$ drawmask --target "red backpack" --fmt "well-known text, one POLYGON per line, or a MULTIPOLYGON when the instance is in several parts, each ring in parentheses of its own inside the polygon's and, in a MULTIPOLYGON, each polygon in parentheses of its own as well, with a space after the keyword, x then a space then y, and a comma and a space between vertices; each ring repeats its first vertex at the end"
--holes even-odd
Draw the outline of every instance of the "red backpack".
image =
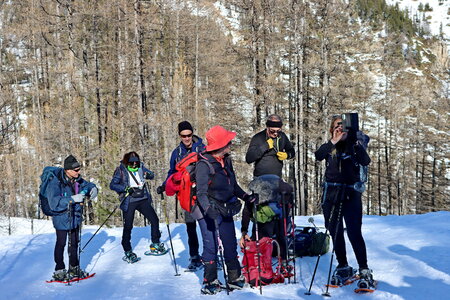
POLYGON ((245 247, 241 250, 244 254, 242 265, 242 272, 246 279, 246 282, 253 286, 258 286, 260 282, 261 285, 265 285, 284 282, 284 278, 280 271, 281 264, 280 249, 277 241, 267 237, 262 237, 259 242, 260 262, 260 273, 258 270, 258 258, 256 241, 246 242, 245 247), (272 259, 273 243, 276 243, 278 250, 278 265, 274 273, 272 266, 272 259))
POLYGON ((209 161, 200 154, 195 152, 190 153, 177 163, 175 169, 176 167, 177 172, 171 175, 168 179, 166 185, 166 193, 169 197, 176 193, 176 197, 179 202, 181 207, 186 211, 191 212, 196 204, 197 198, 196 193, 195 170, 197 162, 202 159, 206 162, 210 169, 210 176, 214 175, 215 172, 213 167, 209 161))

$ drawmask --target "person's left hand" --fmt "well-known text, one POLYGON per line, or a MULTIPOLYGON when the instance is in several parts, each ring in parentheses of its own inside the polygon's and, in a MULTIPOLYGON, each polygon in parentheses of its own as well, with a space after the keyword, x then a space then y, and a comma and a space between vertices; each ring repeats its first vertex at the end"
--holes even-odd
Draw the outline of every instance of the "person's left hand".
POLYGON ((243 198, 243 199, 245 202, 252 203, 256 205, 259 203, 259 194, 255 193, 251 193, 253 194, 246 194, 243 198))
POLYGON ((97 187, 93 187, 90 191, 89 194, 89 198, 92 200, 96 198, 97 198, 98 192, 98 191, 97 187))
POLYGON ((245 242, 250 242, 251 240, 248 234, 244 233, 243 233, 240 239, 239 244, 241 248, 245 248, 245 242))
POLYGON ((148 180, 150 180, 154 178, 154 172, 150 171, 149 172, 145 172, 144 174, 144 178, 148 180))
POLYGON ((285 152, 277 152, 276 154, 279 160, 284 160, 288 158, 288 154, 285 152))

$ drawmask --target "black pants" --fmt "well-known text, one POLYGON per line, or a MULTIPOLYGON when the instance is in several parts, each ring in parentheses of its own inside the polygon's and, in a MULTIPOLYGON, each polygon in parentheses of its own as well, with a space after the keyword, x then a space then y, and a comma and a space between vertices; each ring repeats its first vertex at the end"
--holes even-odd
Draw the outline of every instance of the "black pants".
POLYGON ((346 254, 346 249, 344 235, 343 219, 347 228, 347 235, 351 244, 357 260, 360 269, 364 268, 368 268, 367 261, 367 255, 365 242, 362 235, 362 208, 361 193, 356 191, 352 188, 341 186, 329 186, 324 189, 322 206, 325 219, 325 225, 328 229, 333 240, 336 256, 339 266, 344 266, 348 264, 346 254))
MULTIPOLYGON (((280 246, 280 255, 282 260, 286 260, 287 256, 286 249, 286 237, 284 227, 284 218, 274 218, 272 221, 264 223, 258 223, 258 229, 259 239, 264 237, 268 237, 276 240, 280 246)), ((257 227, 253 226, 252 231, 252 240, 256 240, 256 228, 257 227)), ((288 228, 288 219, 286 225, 288 228)))
POLYGON ((71 230, 56 230, 56 242, 54 250, 54 258, 56 265, 55 270, 65 269, 64 256, 64 249, 66 244, 67 238, 68 233, 69 235, 69 243, 70 247, 68 247, 69 261, 70 266, 74 267, 79 265, 78 253, 79 231, 78 227, 71 230))
POLYGON ((188 238, 189 253, 191 257, 200 255, 199 254, 199 243, 197 234, 196 229, 196 221, 190 214, 190 213, 185 211, 185 219, 186 227, 188 238))
POLYGON ((131 233, 133 226, 134 218, 136 210, 140 212, 144 217, 148 219, 151 225, 151 237, 152 243, 159 243, 161 234, 159 228, 159 219, 154 209, 148 200, 144 199, 136 202, 130 202, 127 212, 123 212, 124 225, 123 227, 122 244, 124 251, 128 251, 132 250, 131 243, 131 233))

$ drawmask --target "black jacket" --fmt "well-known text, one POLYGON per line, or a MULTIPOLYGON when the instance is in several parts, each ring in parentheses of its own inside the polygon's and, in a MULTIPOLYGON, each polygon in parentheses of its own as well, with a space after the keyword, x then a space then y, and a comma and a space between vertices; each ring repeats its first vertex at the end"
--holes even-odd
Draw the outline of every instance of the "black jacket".
POLYGON ((283 162, 279 160, 276 154, 278 151, 288 153, 288 159, 295 157, 295 149, 284 132, 281 132, 278 137, 274 141, 274 148, 270 149, 267 142, 268 137, 266 133, 266 129, 265 129, 253 136, 246 154, 246 162, 249 164, 255 162, 254 175, 256 177, 267 174, 273 174, 282 177, 282 172, 283 162))
POLYGON ((358 165, 367 166, 371 161, 364 147, 359 144, 347 141, 339 142, 335 145, 330 141, 320 146, 320 147, 315 153, 316 160, 321 161, 326 158, 326 165, 325 178, 326 182, 353 184, 360 181, 360 169, 358 165))
POLYGON ((210 175, 210 168, 207 163, 201 160, 197 163, 195 172, 197 187, 197 192, 198 202, 204 211, 206 211, 210 204, 210 198, 214 199, 221 202, 227 202, 232 201, 232 199, 236 197, 243 199, 244 195, 246 194, 238 184, 236 178, 230 157, 224 158, 225 164, 224 168, 212 155, 204 152, 203 156, 207 159, 214 169, 214 174, 210 175))

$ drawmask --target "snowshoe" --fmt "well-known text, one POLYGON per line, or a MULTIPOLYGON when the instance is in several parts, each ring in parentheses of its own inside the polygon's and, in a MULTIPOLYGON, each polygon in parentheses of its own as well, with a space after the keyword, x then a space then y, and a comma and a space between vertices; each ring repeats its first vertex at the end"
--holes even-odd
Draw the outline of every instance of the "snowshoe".
POLYGON ((71 266, 69 269, 68 275, 68 279, 71 280, 75 280, 85 278, 89 276, 89 273, 86 272, 79 267, 81 266, 71 266))
POLYGON ((245 277, 243 275, 239 275, 241 276, 237 278, 237 279, 233 281, 228 283, 229 288, 232 290, 240 290, 244 288, 245 284, 245 277))
POLYGON ((340 287, 351 284, 352 283, 358 279, 358 276, 356 276, 356 270, 349 266, 345 266, 343 267, 337 267, 333 273, 333 274, 330 281, 329 287, 337 288, 340 287))
POLYGON ((68 278, 67 270, 65 269, 59 269, 61 270, 57 270, 53 273, 52 278, 50 281, 66 281, 68 278))
POLYGON ((150 250, 146 251, 144 254, 148 256, 152 255, 153 256, 160 256, 165 254, 170 250, 166 248, 165 247, 164 243, 152 243, 150 246, 150 250))
POLYGON ((122 259, 126 262, 130 264, 132 264, 137 262, 142 259, 136 255, 132 250, 128 251, 125 251, 125 255, 122 259))
POLYGON ((377 286, 377 281, 373 279, 372 271, 369 269, 361 269, 359 273, 359 282, 358 280, 357 287, 354 291, 357 293, 371 293, 375 291, 377 286))
POLYGON ((68 283, 77 282, 88 279, 94 277, 96 273, 93 273, 88 275, 85 277, 81 278, 77 278, 69 279, 67 276, 65 280, 55 280, 54 278, 51 280, 45 281, 48 283, 55 283, 55 282, 59 283, 63 283, 67 284, 68 283))
POLYGON ((185 271, 186 272, 195 272, 203 268, 204 266, 199 255, 197 255, 190 258, 190 263, 185 271))
POLYGON ((213 280, 215 281, 210 282, 206 282, 201 290, 201 293, 205 295, 213 295, 218 293, 224 289, 225 289, 222 284, 218 279, 213 280))

